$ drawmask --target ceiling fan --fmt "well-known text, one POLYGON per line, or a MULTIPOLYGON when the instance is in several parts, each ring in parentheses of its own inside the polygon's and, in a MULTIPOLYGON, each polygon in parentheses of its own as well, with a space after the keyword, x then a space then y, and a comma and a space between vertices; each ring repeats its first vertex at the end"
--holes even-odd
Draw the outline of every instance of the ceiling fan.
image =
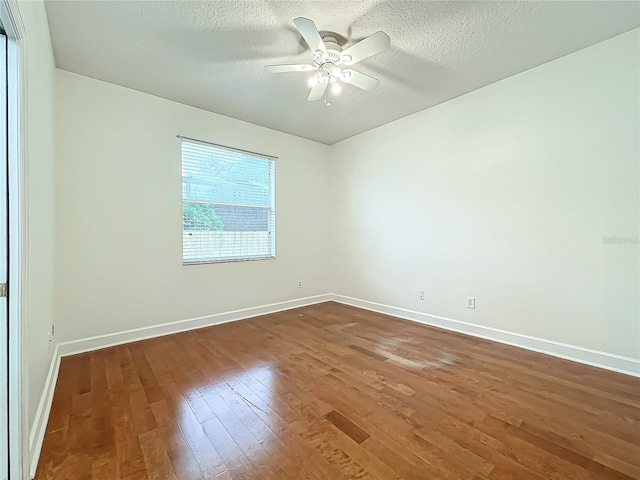
POLYGON ((313 64, 277 65, 265 65, 265 71, 272 73, 303 72, 314 72, 308 81, 311 90, 308 97, 308 101, 317 101, 324 98, 324 103, 330 107, 329 92, 333 95, 339 95, 342 90, 341 82, 352 85, 366 91, 371 91, 379 85, 379 80, 349 67, 390 47, 390 38, 386 33, 379 31, 344 50, 340 44, 337 35, 329 33, 322 36, 312 20, 302 17, 294 18, 294 23, 313 54, 313 64))

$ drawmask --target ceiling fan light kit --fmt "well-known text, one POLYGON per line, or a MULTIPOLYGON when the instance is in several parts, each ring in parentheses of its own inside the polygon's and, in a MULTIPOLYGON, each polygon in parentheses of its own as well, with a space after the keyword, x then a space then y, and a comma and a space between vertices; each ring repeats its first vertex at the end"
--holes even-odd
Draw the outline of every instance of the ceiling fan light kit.
POLYGON ((303 65, 265 65, 265 71, 272 73, 303 72, 313 72, 307 82, 311 89, 307 101, 316 101, 323 99, 325 105, 330 106, 329 95, 338 96, 342 91, 342 83, 349 84, 366 91, 371 91, 379 85, 379 80, 349 67, 390 47, 390 40, 388 35, 380 31, 345 49, 338 42, 337 36, 329 34, 321 36, 314 22, 303 17, 298 17, 293 21, 313 54, 313 64, 303 65))

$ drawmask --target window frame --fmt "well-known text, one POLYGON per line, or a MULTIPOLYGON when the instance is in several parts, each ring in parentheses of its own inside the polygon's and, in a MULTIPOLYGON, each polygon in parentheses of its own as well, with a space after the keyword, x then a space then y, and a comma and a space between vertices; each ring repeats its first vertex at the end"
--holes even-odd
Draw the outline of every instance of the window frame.
MULTIPOLYGON (((268 229, 270 254, 258 256, 227 257, 223 258, 211 258, 191 260, 185 260, 185 244, 184 235, 188 231, 184 229, 184 209, 185 203, 189 203, 184 194, 184 183, 181 176, 181 197, 182 237, 182 262, 183 266, 214 264, 226 263, 247 262, 276 259, 276 170, 278 157, 237 148, 197 139, 181 135, 176 136, 181 140, 180 153, 181 172, 184 170, 184 158, 183 143, 189 143, 214 149, 224 150, 250 156, 264 161, 269 163, 270 177, 270 183, 269 188, 270 192, 269 201, 269 205, 266 209, 270 229, 268 229)), ((196 200, 190 203, 208 203, 201 200, 196 200)), ((242 204, 238 204, 238 206, 247 206, 242 204)))

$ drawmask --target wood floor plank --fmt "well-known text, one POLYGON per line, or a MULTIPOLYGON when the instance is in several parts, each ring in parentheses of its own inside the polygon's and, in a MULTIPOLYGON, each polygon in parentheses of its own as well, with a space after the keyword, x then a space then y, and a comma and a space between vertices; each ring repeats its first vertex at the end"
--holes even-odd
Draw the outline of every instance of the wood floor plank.
POLYGON ((146 468, 147 475, 150 480, 177 480, 175 472, 168 454, 165 448, 165 445, 158 430, 156 429, 144 432, 138 436, 141 447, 146 468))
POLYGON ((357 443, 360 444, 365 440, 370 437, 370 434, 365 431, 343 415, 335 410, 330 411, 332 412, 327 413, 324 417, 337 427, 340 430, 347 435, 357 443))
POLYGON ((640 379, 635 378, 484 340, 330 302, 63 358, 35 479, 125 480, 328 480, 377 479, 384 480, 545 480, 640 480, 640 379))
POLYGON ((164 398, 150 405, 158 426, 159 432, 166 447, 167 453, 170 459, 175 472, 179 479, 185 478, 195 480, 201 480, 205 478, 195 457, 190 447, 181 430, 177 424, 170 408, 164 398))

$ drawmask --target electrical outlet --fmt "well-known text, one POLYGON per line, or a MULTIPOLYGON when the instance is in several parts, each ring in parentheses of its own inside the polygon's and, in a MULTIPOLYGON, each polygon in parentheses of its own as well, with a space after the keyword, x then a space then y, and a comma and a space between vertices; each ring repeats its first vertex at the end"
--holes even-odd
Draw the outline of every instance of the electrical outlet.
POLYGON ((419 290, 418 293, 418 299, 424 301, 425 299, 425 290, 419 290))
POLYGON ((48 332, 47 333, 47 338, 48 342, 47 343, 49 352, 52 350, 53 346, 53 337, 55 334, 55 325, 52 323, 48 332))
POLYGON ((302 288, 303 284, 302 285, 302 281, 298 281, 298 288, 302 288))
POLYGON ((467 302, 466 304, 467 308, 471 309, 475 309, 475 297, 467 297, 467 302))

